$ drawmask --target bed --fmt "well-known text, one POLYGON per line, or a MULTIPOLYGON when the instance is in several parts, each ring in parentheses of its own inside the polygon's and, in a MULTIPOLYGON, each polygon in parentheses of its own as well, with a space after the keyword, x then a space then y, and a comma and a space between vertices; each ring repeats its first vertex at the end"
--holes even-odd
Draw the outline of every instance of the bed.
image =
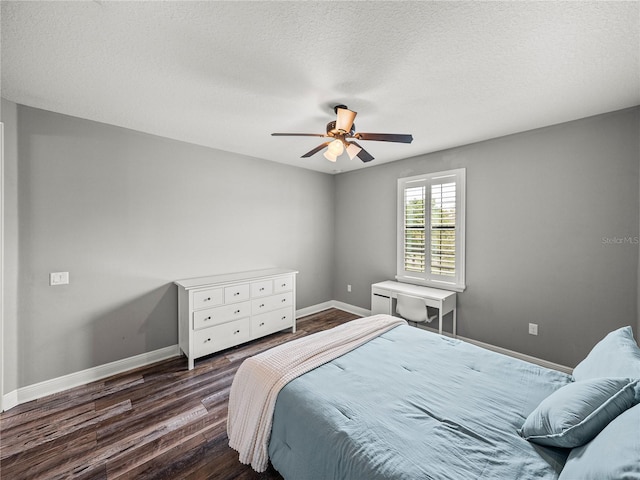
MULTIPOLYGON (((272 409, 262 410, 260 415, 269 417, 268 456, 275 469, 287 480, 313 480, 342 479, 354 480, 477 479, 588 479, 566 471, 565 466, 575 456, 574 464, 590 472, 594 465, 585 466, 584 450, 592 439, 607 428, 617 416, 626 415, 623 429, 640 416, 639 407, 640 348, 633 363, 621 361, 622 375, 615 374, 602 395, 602 371, 591 378, 589 368, 583 368, 583 383, 578 385, 578 409, 584 418, 572 425, 565 422, 574 422, 576 411, 558 413, 557 403, 572 408, 577 382, 573 376, 500 354, 454 339, 398 323, 331 360, 326 361, 278 387, 272 409), (594 381, 605 408, 585 407, 585 392, 592 394, 594 381), (594 429, 594 415, 598 421, 594 429)), ((618 463, 616 476, 596 476, 592 478, 640 479, 640 439, 637 430, 628 432, 630 449, 618 463), (630 471, 625 462, 633 463, 630 471)), ((230 399, 230 418, 248 417, 235 412, 230 399)), ((361 325, 385 315, 356 320, 361 325)), ((590 362, 599 369, 603 360, 597 357, 590 362)), ((244 391, 243 400, 260 397, 244 391)), ((230 426, 230 440, 238 431, 230 426)), ((609 433, 617 439, 620 431, 609 433)), ((258 361, 260 371, 265 364, 258 361)), ((289 365, 282 371, 292 371, 289 365)))

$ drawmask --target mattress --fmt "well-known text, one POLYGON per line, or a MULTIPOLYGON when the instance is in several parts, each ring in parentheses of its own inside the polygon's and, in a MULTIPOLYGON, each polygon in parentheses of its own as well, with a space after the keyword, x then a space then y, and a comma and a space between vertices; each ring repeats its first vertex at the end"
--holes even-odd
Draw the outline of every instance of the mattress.
POLYGON ((496 353, 464 342, 403 325, 395 328, 352 351, 293 380, 282 389, 277 397, 269 446, 269 456, 274 467, 288 480, 498 479, 557 479, 569 451, 540 446, 526 441, 516 431, 542 399, 572 380, 569 375, 496 353))

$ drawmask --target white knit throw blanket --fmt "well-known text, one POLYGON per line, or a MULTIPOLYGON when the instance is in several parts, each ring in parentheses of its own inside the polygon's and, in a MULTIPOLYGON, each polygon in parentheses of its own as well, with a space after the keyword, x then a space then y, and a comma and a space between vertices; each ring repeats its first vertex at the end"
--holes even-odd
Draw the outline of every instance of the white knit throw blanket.
POLYGON ((264 472, 268 465, 268 446, 271 430, 274 408, 279 391, 291 380, 348 352, 389 330, 401 324, 406 324, 405 320, 387 315, 376 315, 351 321, 336 327, 291 341, 249 358, 242 363, 235 376, 230 391, 228 411, 227 430, 230 447, 238 451, 240 463, 249 464, 258 472, 264 472))

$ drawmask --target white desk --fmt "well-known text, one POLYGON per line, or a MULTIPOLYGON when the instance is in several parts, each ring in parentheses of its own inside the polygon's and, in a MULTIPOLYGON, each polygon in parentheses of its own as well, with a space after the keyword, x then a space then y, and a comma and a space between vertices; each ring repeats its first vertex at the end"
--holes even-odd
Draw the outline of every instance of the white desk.
POLYGON ((419 297, 424 299, 426 306, 437 308, 439 312, 439 326, 438 331, 442 335, 442 324, 443 316, 450 312, 453 312, 453 336, 456 337, 456 293, 449 291, 393 281, 385 281, 377 283, 371 285, 371 314, 384 314, 393 315, 393 299, 396 299, 398 293, 419 297))

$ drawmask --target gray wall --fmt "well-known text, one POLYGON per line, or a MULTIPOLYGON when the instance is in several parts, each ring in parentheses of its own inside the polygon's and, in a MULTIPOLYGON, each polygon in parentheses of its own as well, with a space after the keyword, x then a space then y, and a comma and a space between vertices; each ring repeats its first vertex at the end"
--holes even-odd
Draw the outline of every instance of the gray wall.
MULTIPOLYGON (((175 279, 270 267, 299 269, 297 307, 301 308, 331 299, 334 226, 334 180, 328 175, 197 146, 33 108, 18 106, 18 212, 19 261, 17 332, 18 362, 16 383, 18 388, 177 343, 177 291, 171 282, 175 279), (49 272, 70 271, 70 285, 49 287, 49 272)), ((16 234, 9 224, 9 236, 16 234)))
POLYGON ((458 297, 458 331, 460 335, 573 367, 608 331, 624 325, 638 326, 638 245, 635 241, 620 243, 615 239, 632 239, 639 235, 639 109, 634 108, 343 174, 336 177, 336 242, 334 299, 370 309, 370 284, 396 276, 396 178, 463 167, 467 169, 467 236, 466 263, 467 290, 458 297), (539 336, 530 336, 527 332, 528 322, 539 324, 539 336), (347 293, 346 284, 352 284, 352 293, 347 293))
POLYGON ((637 236, 640 217, 639 172, 639 109, 631 109, 352 172, 334 177, 13 104, 2 100, 2 119, 5 123, 5 392, 102 364, 177 343, 175 278, 275 266, 299 269, 298 309, 333 299, 370 309, 370 284, 395 277, 396 179, 420 173, 467 167, 467 290, 459 296, 459 334, 566 365, 574 366, 605 333, 621 325, 640 325, 638 310, 639 245, 602 241, 637 236), (49 287, 48 273, 69 270, 72 280, 69 286, 49 287), (529 321, 540 325, 539 337, 526 335, 529 321))

